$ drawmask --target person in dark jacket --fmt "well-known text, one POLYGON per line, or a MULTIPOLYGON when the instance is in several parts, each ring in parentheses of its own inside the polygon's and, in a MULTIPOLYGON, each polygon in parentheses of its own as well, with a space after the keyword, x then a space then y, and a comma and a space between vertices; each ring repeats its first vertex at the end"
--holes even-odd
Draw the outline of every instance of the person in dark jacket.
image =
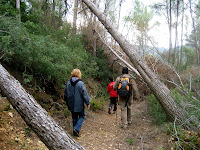
POLYGON ((79 136, 80 131, 83 123, 85 119, 85 104, 86 104, 88 111, 90 108, 90 102, 88 94, 86 90, 86 88, 83 81, 81 79, 81 71, 78 69, 74 69, 71 73, 71 78, 66 84, 64 96, 64 99, 68 107, 72 114, 73 130, 73 135, 75 136, 79 136))

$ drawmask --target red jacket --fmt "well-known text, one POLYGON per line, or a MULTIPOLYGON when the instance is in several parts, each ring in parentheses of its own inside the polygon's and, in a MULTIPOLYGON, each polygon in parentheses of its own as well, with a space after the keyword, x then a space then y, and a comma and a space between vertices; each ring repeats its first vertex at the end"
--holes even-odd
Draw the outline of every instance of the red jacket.
POLYGON ((117 93, 117 89, 116 92, 113 88, 113 85, 116 83, 114 81, 110 83, 109 84, 107 88, 107 92, 110 92, 110 97, 118 97, 117 93))

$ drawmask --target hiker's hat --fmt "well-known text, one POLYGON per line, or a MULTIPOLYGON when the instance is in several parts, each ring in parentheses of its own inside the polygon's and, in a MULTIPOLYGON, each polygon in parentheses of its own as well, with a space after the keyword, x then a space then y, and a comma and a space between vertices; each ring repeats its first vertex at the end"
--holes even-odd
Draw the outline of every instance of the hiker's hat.
POLYGON ((127 67, 123 67, 122 72, 122 74, 128 74, 128 68, 127 67))

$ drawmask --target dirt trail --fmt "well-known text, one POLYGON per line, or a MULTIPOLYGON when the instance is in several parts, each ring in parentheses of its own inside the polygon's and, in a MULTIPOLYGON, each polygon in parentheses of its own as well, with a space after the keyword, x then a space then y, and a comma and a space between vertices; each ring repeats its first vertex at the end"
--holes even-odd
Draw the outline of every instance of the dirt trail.
MULTIPOLYGON (((147 112, 147 101, 137 102, 135 101, 132 106, 133 106, 132 113, 132 120, 133 120, 132 124, 128 126, 127 130, 120 129, 120 109, 118 105, 117 118, 115 114, 108 114, 106 106, 103 111, 99 111, 95 113, 87 112, 87 116, 82 128, 81 136, 75 139, 87 150, 156 150, 163 149, 167 150, 171 149, 171 145, 168 141, 169 137, 163 132, 162 127, 159 127, 151 123, 151 120, 147 112)), ((108 101, 107 104, 108 107, 108 101)))
MULTIPOLYGON (((103 110, 95 112, 90 111, 86 111, 86 119, 84 123, 82 128, 80 137, 74 137, 76 141, 80 144, 87 150, 163 150, 167 150, 171 149, 171 145, 168 141, 169 137, 162 131, 162 127, 158 127, 152 124, 150 118, 147 113, 147 101, 137 102, 133 102, 133 110, 132 114, 133 120, 132 124, 125 130, 120 128, 120 109, 118 105, 117 116, 116 118, 116 114, 108 114, 107 107, 109 102, 107 101, 103 110)), ((42 143, 36 135, 28 127, 23 120, 19 115, 14 109, 6 111, 3 110, 10 105, 6 99, 7 98, 0 98, 0 148, 2 150, 17 150, 21 149, 28 150, 47 150, 46 146, 42 143)), ((72 131, 71 116, 66 119, 62 113, 60 114, 54 114, 54 118, 68 133, 72 135, 72 131)))

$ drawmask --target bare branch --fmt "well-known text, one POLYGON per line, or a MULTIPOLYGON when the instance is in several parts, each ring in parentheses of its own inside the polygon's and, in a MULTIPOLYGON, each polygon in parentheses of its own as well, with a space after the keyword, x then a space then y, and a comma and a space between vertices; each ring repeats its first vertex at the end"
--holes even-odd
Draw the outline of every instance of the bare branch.
POLYGON ((6 31, 0 30, 0 31, 0 32, 11 33, 6 31))
POLYGON ((174 125, 175 136, 178 141, 177 144, 182 150, 184 150, 180 144, 180 140, 178 136, 178 133, 176 129, 176 122, 177 118, 175 116, 174 125))
POLYGON ((0 58, 1 59, 4 57, 5 53, 1 55, 0 58))

